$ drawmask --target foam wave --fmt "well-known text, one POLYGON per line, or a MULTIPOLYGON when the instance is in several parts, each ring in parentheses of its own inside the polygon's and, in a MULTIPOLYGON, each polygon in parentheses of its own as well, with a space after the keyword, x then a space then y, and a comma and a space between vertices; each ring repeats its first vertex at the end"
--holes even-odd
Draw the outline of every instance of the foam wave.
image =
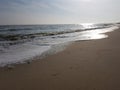
POLYGON ((23 35, 19 36, 19 35, 13 37, 18 37, 23 39, 12 40, 8 39, 2 41, 1 39, 0 44, 0 67, 3 66, 7 66, 5 65, 12 64, 23 63, 27 61, 28 60, 33 60, 31 59, 37 56, 45 56, 47 52, 48 53, 53 53, 58 51, 65 45, 63 44, 68 44, 70 42, 82 40, 87 40, 100 39, 108 37, 108 36, 103 33, 114 31, 112 30, 119 29, 117 28, 119 27, 111 25, 113 26, 108 26, 104 28, 99 28, 99 29, 95 27, 94 29, 88 29, 82 30, 82 31, 78 29, 79 30, 69 31, 70 32, 66 31, 62 32, 41 33, 31 34, 23 35), (29 36, 34 36, 33 38, 27 37, 29 36), (24 39, 23 36, 25 37, 26 36, 24 39))
MULTIPOLYGON (((111 27, 111 25, 104 25, 102 26, 93 26, 85 28, 76 29, 65 31, 57 31, 51 32, 53 31, 48 32, 50 31, 46 32, 41 31, 37 33, 35 33, 35 32, 31 34, 30 32, 30 34, 28 33, 16 34, 18 33, 12 33, 13 30, 14 31, 29 30, 33 30, 33 27, 29 28, 25 28, 21 29, 19 28, 13 29, 15 28, 10 28, 7 30, 11 32, 11 33, 0 34, 0 39, 1 41, 5 40, 9 41, 13 41, 25 39, 32 39, 36 37, 46 36, 50 36, 62 34, 69 33, 79 32, 87 30, 99 29, 111 27)), ((2 31, 6 32, 6 30, 0 30, 0 32, 4 32, 2 31)))

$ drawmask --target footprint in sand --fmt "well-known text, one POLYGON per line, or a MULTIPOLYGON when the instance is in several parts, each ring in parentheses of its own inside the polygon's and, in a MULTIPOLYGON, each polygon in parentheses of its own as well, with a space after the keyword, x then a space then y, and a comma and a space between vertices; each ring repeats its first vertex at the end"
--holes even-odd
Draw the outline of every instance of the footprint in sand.
POLYGON ((52 74, 53 77, 55 77, 59 75, 59 73, 56 73, 52 74))

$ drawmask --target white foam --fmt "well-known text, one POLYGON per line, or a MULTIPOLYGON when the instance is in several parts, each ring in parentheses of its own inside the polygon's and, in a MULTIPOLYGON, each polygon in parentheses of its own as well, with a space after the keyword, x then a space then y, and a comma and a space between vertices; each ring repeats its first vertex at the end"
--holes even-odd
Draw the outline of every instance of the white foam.
POLYGON ((0 53, 0 66, 4 66, 8 64, 19 63, 23 63, 24 61, 34 57, 38 55, 40 55, 44 52, 50 49, 50 46, 45 46, 39 47, 41 46, 35 45, 24 44, 22 45, 11 47, 7 50, 4 52, 0 53))
POLYGON ((58 46, 56 45, 60 45, 62 43, 73 42, 71 41, 85 40, 100 39, 108 37, 108 36, 103 33, 114 31, 113 30, 119 29, 117 28, 119 27, 115 26, 110 28, 104 29, 89 30, 87 31, 78 32, 63 34, 59 35, 51 36, 44 37, 41 39, 38 38, 33 41, 22 44, 15 45, 11 46, 8 48, 4 48, 0 47, 0 65, 1 67, 6 65, 9 64, 22 63, 29 59, 32 59, 34 57, 39 56, 51 49, 52 46, 56 46, 55 48, 56 50, 52 50, 55 52, 56 51, 58 46))

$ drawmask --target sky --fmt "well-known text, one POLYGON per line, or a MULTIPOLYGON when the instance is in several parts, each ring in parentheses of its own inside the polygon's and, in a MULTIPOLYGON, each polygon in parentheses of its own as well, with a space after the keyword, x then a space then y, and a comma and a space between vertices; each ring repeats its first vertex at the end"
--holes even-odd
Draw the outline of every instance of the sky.
POLYGON ((19 24, 71 24, 88 23, 102 23, 115 22, 119 22, 120 20, 120 0, 0 0, 0 25, 4 25, 19 24))

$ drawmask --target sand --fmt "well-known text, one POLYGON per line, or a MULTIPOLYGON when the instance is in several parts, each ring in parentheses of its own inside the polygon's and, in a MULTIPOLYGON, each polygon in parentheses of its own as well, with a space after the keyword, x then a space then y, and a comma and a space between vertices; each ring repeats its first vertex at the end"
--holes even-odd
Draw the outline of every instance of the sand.
POLYGON ((49 56, 41 60, 37 60, 32 62, 33 63, 27 64, 17 65, 15 68, 11 69, 0 69, 0 90, 120 90, 120 40, 119 42, 120 36, 120 30, 116 30, 116 31, 108 33, 109 37, 105 39, 88 41, 80 41, 76 42, 71 45, 66 49, 65 50, 54 55, 49 56))

